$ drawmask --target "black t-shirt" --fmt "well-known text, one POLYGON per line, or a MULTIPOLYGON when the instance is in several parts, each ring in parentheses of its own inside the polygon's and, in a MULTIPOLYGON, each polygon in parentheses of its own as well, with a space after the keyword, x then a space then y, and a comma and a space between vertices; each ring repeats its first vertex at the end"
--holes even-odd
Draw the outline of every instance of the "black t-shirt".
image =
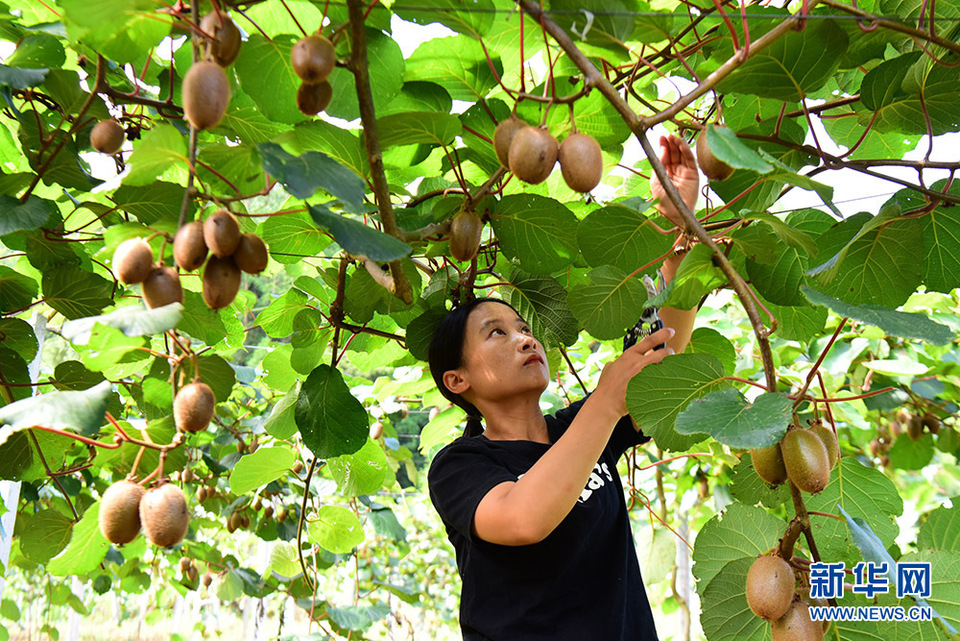
MULTIPOLYGON (((531 441, 492 441, 483 436, 458 438, 438 453, 429 470, 430 496, 443 521, 455 551, 462 584, 460 620, 464 641, 657 641, 657 633, 641 577, 616 460, 631 446, 650 440, 635 429, 629 417, 623 417, 615 429, 578 502, 552 533, 539 543, 523 546, 502 546, 485 541, 472 534, 473 516, 482 498, 496 485, 524 475, 551 446, 531 441)), ((582 400, 546 418, 551 444, 559 440, 582 405, 582 400)))

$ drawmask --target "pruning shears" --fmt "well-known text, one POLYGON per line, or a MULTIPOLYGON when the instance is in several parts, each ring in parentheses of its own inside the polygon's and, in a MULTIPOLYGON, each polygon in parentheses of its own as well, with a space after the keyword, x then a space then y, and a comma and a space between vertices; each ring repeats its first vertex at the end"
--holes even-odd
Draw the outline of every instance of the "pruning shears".
MULTIPOLYGON (((636 324, 628 330, 623 340, 623 349, 625 350, 634 345, 643 338, 663 328, 664 325, 658 314, 658 307, 645 307, 636 324)), ((663 290, 665 281, 662 271, 657 270, 657 283, 648 275, 644 274, 642 280, 648 295, 648 300, 659 294, 663 290)), ((665 342, 653 348, 655 351, 666 347, 665 342)))

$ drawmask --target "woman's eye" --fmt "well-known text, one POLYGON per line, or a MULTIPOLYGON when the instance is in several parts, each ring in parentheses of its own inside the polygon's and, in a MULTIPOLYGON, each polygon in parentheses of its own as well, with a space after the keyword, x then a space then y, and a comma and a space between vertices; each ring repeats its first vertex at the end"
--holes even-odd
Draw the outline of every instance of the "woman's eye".
POLYGON ((495 328, 491 331, 490 335, 492 336, 498 333, 503 334, 504 334, 503 330, 499 328, 495 328))

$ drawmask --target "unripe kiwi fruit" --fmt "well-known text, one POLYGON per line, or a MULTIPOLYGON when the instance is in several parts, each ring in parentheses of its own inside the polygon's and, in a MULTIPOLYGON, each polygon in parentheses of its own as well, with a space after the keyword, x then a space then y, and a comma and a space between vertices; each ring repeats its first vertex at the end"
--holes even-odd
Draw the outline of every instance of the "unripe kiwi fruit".
POLYGON ((203 279, 202 294, 205 302, 211 309, 218 310, 228 306, 235 298, 241 282, 241 272, 234 262, 233 258, 229 256, 221 258, 217 256, 211 256, 203 272, 203 279))
POLYGON ((336 64, 336 56, 334 48, 330 40, 322 36, 314 34, 300 39, 291 50, 291 63, 296 74, 305 82, 315 84, 325 80, 336 64))
POLYGON ((772 622, 771 629, 773 641, 823 641, 823 629, 820 623, 812 621, 807 604, 799 600, 793 602, 782 617, 772 622))
MULTIPOLYGON (((707 129, 703 128, 697 138, 696 145, 696 152, 698 164, 701 170, 709 180, 724 180, 730 177, 734 170, 733 168, 716 158, 709 146, 707 139, 707 129)), ((717 131, 722 127, 714 127, 717 131)))
POLYGON ((476 255, 479 248, 483 224, 481 219, 471 207, 465 207, 455 216, 451 224, 450 252, 457 261, 471 261, 476 255))
POLYGON ((192 271, 200 267, 207 257, 208 249, 204 239, 203 224, 199 221, 193 221, 181 227, 177 232, 174 238, 174 246, 173 253, 176 264, 183 270, 192 271))
POLYGON ((182 541, 187 531, 189 522, 189 516, 185 497, 183 493, 175 484, 165 483, 146 492, 140 502, 140 517, 144 533, 148 540, 155 545, 162 547, 170 547, 182 541))
POLYGON ((216 63, 223 67, 230 65, 238 56, 241 44, 241 34, 232 19, 224 12, 211 11, 201 20, 200 29, 215 39, 207 41, 208 48, 207 53, 216 63))
POLYGON ((145 491, 140 485, 128 480, 121 480, 111 485, 104 493, 101 499, 99 514, 99 528, 106 539, 115 544, 125 544, 134 540, 140 532, 141 524, 139 513, 139 506, 145 491))
POLYGON ((99 152, 112 155, 117 153, 122 147, 125 137, 125 133, 123 127, 116 121, 112 119, 99 121, 93 128, 90 137, 90 145, 99 152))
POLYGON ((935 414, 928 412, 921 418, 923 424, 931 434, 939 434, 941 426, 939 418, 935 414))
POLYGON ((547 130, 537 127, 525 127, 515 133, 509 152, 509 168, 519 179, 531 184, 539 184, 547 178, 553 169, 558 157, 558 144, 556 140, 547 130))
POLYGON ((772 446, 764 448, 750 450, 753 466, 758 475, 765 481, 770 484, 779 485, 786 481, 788 477, 779 443, 772 446))
POLYGON ((494 147, 496 155, 504 167, 509 167, 509 152, 511 144, 516 133, 528 125, 514 115, 513 115, 499 123, 494 132, 494 147))
POLYGON ((789 608, 793 600, 795 581, 794 571, 784 559, 778 556, 760 556, 753 564, 748 573, 746 583, 746 594, 749 607, 758 616, 767 620, 776 620, 783 616, 789 608))
POLYGON ((907 433, 910 439, 916 441, 922 437, 923 433, 923 422, 920 416, 912 415, 907 425, 907 433))
POLYGON ((242 236, 237 218, 226 209, 217 209, 207 218, 203 225, 203 233, 205 244, 214 255, 220 257, 231 256, 236 250, 242 236))
POLYGON ((237 247, 232 257, 237 267, 249 274, 257 274, 261 272, 266 268, 268 261, 268 254, 266 246, 263 240, 255 234, 247 233, 242 235, 237 247))
POLYGON ((173 268, 156 266, 142 283, 142 291, 147 307, 152 308, 161 307, 176 302, 183 303, 183 292, 177 272, 173 268))
POLYGON ((223 68, 213 61, 198 61, 191 66, 183 80, 182 91, 184 114, 189 123, 199 130, 209 129, 217 125, 223 117, 230 100, 230 85, 223 68))
POLYGON ((113 255, 113 267, 117 277, 123 284, 134 284, 144 282, 154 268, 152 249, 144 238, 133 238, 125 241, 118 246, 113 255))
POLYGON ((304 115, 313 116, 324 110, 330 103, 332 99, 332 86, 325 80, 314 84, 305 82, 301 84, 298 90, 296 99, 298 108, 304 115))
POLYGON ((832 429, 826 426, 822 422, 817 421, 810 427, 810 431, 814 433, 823 443, 827 451, 828 459, 831 471, 839 460, 840 450, 837 436, 832 429))
POLYGON ((788 432, 780 443, 786 469, 790 480, 802 490, 809 493, 817 493, 824 489, 829 482, 831 469, 826 448, 821 439, 808 430, 795 429, 788 432))
POLYGON ((193 382, 181 388, 174 399, 173 407, 175 422, 178 429, 193 433, 199 432, 206 429, 213 417, 216 401, 211 388, 203 382, 193 382))
POLYGON ((569 188, 580 193, 587 193, 598 185, 602 177, 603 164, 600 145, 595 139, 585 134, 575 133, 564 139, 559 148, 558 157, 564 180, 569 188))

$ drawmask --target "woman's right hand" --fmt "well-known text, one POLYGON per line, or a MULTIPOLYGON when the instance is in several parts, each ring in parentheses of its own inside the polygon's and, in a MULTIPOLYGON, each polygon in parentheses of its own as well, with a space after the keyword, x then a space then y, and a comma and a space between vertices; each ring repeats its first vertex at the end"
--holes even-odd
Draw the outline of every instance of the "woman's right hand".
POLYGON ((627 385, 632 378, 648 365, 659 363, 665 357, 674 353, 673 348, 655 349, 673 336, 675 332, 672 328, 666 327, 646 337, 623 352, 621 356, 607 364, 602 371, 597 387, 591 396, 616 412, 616 420, 627 414, 626 402, 625 398, 627 385))

